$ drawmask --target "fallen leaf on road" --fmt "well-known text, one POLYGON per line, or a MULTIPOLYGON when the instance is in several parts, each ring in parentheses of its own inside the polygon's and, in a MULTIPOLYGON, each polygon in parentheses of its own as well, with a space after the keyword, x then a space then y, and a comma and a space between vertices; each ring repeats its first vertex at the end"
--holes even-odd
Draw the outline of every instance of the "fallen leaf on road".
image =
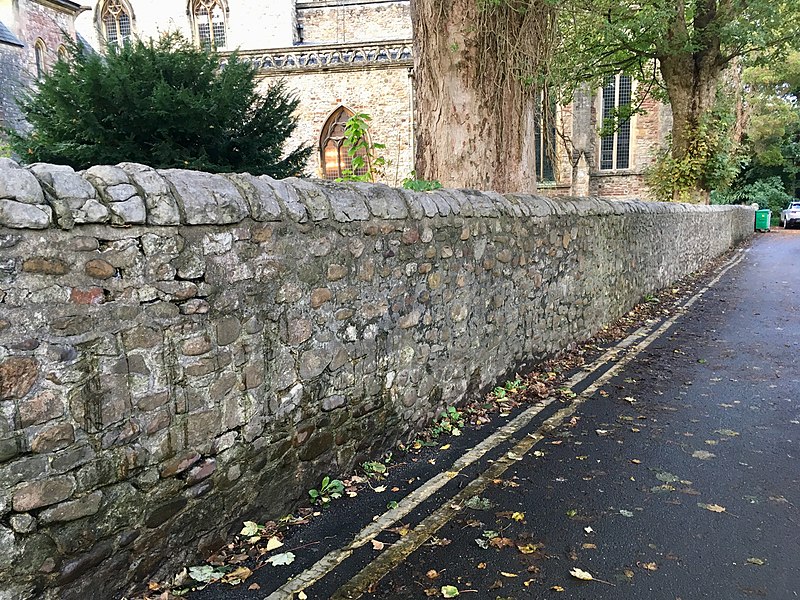
POLYGON ((622 516, 627 517, 629 518, 634 516, 634 513, 630 511, 623 509, 622 508, 619 512, 622 516))
POLYGON ((379 551, 383 550, 385 545, 384 544, 384 543, 378 540, 377 540, 372 539, 371 542, 374 550, 379 551))
POLYGON ((698 450, 692 453, 692 457, 697 458, 701 460, 707 460, 716 457, 716 454, 703 450, 698 450))
POLYGON ((563 592, 566 590, 562 587, 557 585, 555 585, 550 588, 551 591, 559 592, 563 592))
POLYGON ((283 566, 291 564, 295 559, 295 555, 291 552, 287 552, 275 555, 274 555, 267 559, 267 562, 275 566, 283 566))
POLYGON ((543 548, 545 544, 539 543, 532 543, 530 544, 518 545, 517 547, 520 552, 524 554, 531 554, 543 548))
POLYGON ((726 508, 722 506, 715 504, 698 503, 698 506, 707 510, 717 513, 721 513, 726 512, 726 508))
POLYGON ((467 500, 464 504, 466 507, 474 510, 479 510, 488 511, 493 507, 493 503, 488 499, 477 496, 473 496, 473 497, 467 500))
POLYGON ((252 571, 248 568, 243 566, 240 566, 225 575, 222 579, 222 581, 231 585, 239 585, 252 575, 252 571))
POLYGON ((593 576, 587 571, 578 568, 574 568, 570 570, 570 575, 578 579, 586 581, 590 581, 594 580, 593 576))
POLYGON ((588 526, 584 528, 584 530, 586 534, 590 534, 594 532, 593 528, 590 526, 588 526))
POLYGON ((275 535, 268 540, 266 547, 266 550, 269 552, 283 546, 283 544, 275 535))
POLYGON ((655 571, 658 569, 658 565, 654 562, 650 562, 648 563, 637 563, 640 567, 646 570, 651 571, 655 571))
POLYGON ((440 450, 448 450, 451 446, 450 444, 446 444, 442 446, 441 445, 440 450))
POLYGON ((493 548, 501 549, 505 547, 513 547, 516 545, 512 539, 505 537, 493 537, 489 543, 493 548))
POLYGON ((447 586, 442 586, 441 591, 443 598, 453 598, 459 595, 459 591, 457 587, 449 585, 445 585, 447 586))
POLYGON ((753 564, 755 565, 762 566, 767 563, 764 559, 752 557, 747 559, 747 563, 753 564))
POLYGON ((624 569, 623 572, 624 576, 629 579, 632 579, 634 576, 634 571, 630 569, 624 569))
POLYGON ((740 433, 730 429, 718 429, 720 430, 715 430, 714 433, 715 433, 729 437, 733 437, 741 435, 740 434, 740 433))
POLYGON ((672 473, 666 472, 660 472, 656 474, 656 479, 668 483, 677 482, 680 478, 672 473))
POLYGON ((304 591, 300 591, 298 594, 298 600, 307 600, 308 598, 307 593, 306 595, 304 591))
POLYGON ((387 488, 385 485, 381 485, 374 488, 373 489, 374 492, 379 493, 385 492, 387 488))
POLYGON ((486 569, 487 564, 484 562, 479 562, 477 566, 478 569, 486 569))
POLYGON ((630 462, 634 464, 641 464, 641 460, 637 459, 631 459, 631 461, 630 462))
POLYGON ((515 521, 520 522, 524 520, 525 516, 523 512, 515 512, 511 515, 511 519, 515 521))
POLYGON ((435 579, 439 577, 439 572, 434 569, 429 569, 431 570, 427 571, 426 576, 430 579, 435 579))
POLYGON ((500 574, 505 577, 510 578, 514 578, 518 577, 518 574, 511 573, 507 572, 501 571, 500 574))
POLYGON ((259 584, 258 583, 254 583, 249 586, 248 587, 247 589, 252 591, 259 590, 261 589, 259 584))
POLYGON ((596 544, 592 543, 585 543, 583 544, 582 545, 582 549, 597 549, 597 548, 596 544))

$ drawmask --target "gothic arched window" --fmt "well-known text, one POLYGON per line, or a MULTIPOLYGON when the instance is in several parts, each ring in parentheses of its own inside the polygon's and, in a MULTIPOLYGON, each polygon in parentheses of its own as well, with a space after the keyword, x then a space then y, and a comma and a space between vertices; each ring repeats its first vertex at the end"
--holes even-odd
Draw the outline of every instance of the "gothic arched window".
POLYGON ((40 38, 35 42, 34 49, 34 53, 36 73, 37 79, 41 79, 44 75, 46 71, 45 57, 46 53, 46 47, 44 41, 40 38))
POLYGON ((226 8, 221 0, 192 0, 192 14, 196 39, 200 46, 205 48, 222 49, 227 45, 227 33, 226 28, 227 12, 226 8))
POLYGON ((131 38, 132 30, 131 9, 120 0, 108 0, 105 4, 101 16, 102 28, 106 43, 110 45, 122 44, 131 38))
MULTIPOLYGON (((328 118, 322 130, 320 138, 320 163, 323 179, 333 180, 342 177, 344 173, 352 169, 352 158, 348 153, 349 148, 346 144, 345 134, 345 128, 348 120, 354 113, 343 106, 339 106, 328 118)), ((364 167, 355 170, 354 175, 362 175, 367 173, 368 169, 364 167)))

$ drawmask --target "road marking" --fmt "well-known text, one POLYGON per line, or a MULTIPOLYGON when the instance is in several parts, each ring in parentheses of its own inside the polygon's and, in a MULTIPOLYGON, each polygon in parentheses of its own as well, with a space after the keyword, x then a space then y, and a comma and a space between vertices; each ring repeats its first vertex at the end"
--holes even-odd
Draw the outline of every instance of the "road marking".
MULTIPOLYGON (((481 493, 492 479, 496 479, 551 431, 557 427, 598 389, 674 324, 694 302, 722 277, 727 271, 744 258, 743 254, 729 262, 716 277, 678 309, 675 314, 650 333, 652 326, 642 326, 606 352, 584 369, 565 382, 565 387, 574 387, 610 361, 617 359, 616 363, 594 381, 567 406, 559 410, 543 422, 536 432, 524 437, 510 451, 516 458, 509 458, 507 453, 406 535, 385 550, 334 594, 333 600, 359 598, 371 584, 378 581, 417 549, 456 514, 459 502, 481 493)), ((290 580, 269 595, 264 600, 284 600, 309 587, 332 571, 355 551, 408 514, 447 483, 462 470, 502 443, 510 439, 544 409, 554 402, 554 398, 547 398, 535 404, 489 436, 454 463, 451 468, 433 477, 400 501, 396 507, 385 512, 360 531, 348 545, 330 552, 313 565, 290 580)))

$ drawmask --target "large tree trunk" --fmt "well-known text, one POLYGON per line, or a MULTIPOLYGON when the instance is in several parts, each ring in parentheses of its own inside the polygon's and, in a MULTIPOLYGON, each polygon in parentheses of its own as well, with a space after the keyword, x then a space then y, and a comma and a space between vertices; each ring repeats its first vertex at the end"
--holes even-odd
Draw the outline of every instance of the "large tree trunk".
MULTIPOLYGON (((699 49, 692 53, 690 48, 689 35, 683 11, 683 3, 679 3, 676 17, 668 34, 666 50, 659 58, 660 69, 668 95, 673 114, 672 143, 671 151, 673 159, 678 162, 693 158, 698 152, 697 143, 700 139, 700 128, 715 106, 718 85, 726 62, 721 56, 719 35, 715 28, 717 17, 716 0, 699 1, 693 24, 698 39, 702 42, 699 49)), ((708 203, 710 191, 702 180, 696 180, 691 201, 708 203)), ((674 200, 678 200, 679 192, 676 188, 674 200)))
POLYGON ((491 36, 498 31, 512 35, 524 27, 523 20, 533 18, 531 13, 509 11, 503 17, 502 27, 488 31, 480 25, 486 22, 487 13, 479 13, 478 0, 411 0, 415 46, 415 96, 416 170, 418 178, 440 181, 444 186, 513 192, 533 192, 536 188, 534 138, 535 114, 537 93, 529 86, 524 86, 510 62, 514 57, 499 56, 491 36))

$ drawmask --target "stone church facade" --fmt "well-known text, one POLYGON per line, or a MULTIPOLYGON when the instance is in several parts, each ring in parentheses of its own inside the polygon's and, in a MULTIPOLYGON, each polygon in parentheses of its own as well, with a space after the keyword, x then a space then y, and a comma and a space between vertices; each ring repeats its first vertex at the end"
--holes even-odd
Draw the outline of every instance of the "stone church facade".
POLYGON ((18 128, 24 124, 15 99, 24 89, 29 87, 62 56, 66 54, 65 36, 74 40, 76 35, 75 22, 76 16, 86 9, 72 0, 0 0, 0 127, 18 128))
MULTIPOLYGON (((386 145, 380 153, 388 162, 380 181, 397 186, 413 172, 414 142, 413 119, 413 47, 409 0, 182 0, 176 3, 151 0, 96 0, 92 5, 73 12, 74 27, 95 49, 136 36, 143 38, 154 37, 168 31, 178 31, 198 45, 212 45, 225 54, 236 49, 243 58, 258 66, 263 87, 283 78, 299 98, 299 124, 290 145, 307 144, 315 149, 306 172, 310 176, 335 179, 350 163, 342 140, 343 124, 354 113, 370 114, 370 141, 386 145)), ((642 173, 660 148, 672 123, 668 107, 651 100, 645 101, 645 113, 636 115, 609 136, 597 135, 605 114, 633 98, 635 82, 619 75, 597 92, 577 94, 574 103, 554 110, 557 133, 544 132, 536 138, 539 192, 550 195, 594 195, 612 198, 647 198, 642 173)), ((12 0, 30 5, 73 4, 68 0, 12 0)))

